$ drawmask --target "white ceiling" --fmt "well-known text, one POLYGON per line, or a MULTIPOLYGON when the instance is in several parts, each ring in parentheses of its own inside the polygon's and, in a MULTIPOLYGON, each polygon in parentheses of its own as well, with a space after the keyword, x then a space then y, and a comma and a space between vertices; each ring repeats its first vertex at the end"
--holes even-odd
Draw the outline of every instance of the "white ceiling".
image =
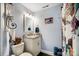
POLYGON ((58 3, 22 3, 22 5, 23 5, 27 8, 33 12, 36 12, 47 9, 48 8, 50 8, 54 6, 58 5, 58 3), (45 8, 41 8, 47 5, 49 5, 49 7, 45 8))

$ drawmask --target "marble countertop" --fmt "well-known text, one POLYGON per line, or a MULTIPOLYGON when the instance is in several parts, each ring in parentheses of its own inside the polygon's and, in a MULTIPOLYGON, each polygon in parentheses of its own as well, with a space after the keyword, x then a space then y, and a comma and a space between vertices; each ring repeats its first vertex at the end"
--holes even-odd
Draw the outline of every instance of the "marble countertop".
POLYGON ((38 38, 40 35, 39 33, 27 33, 29 34, 25 34, 25 38, 32 39, 38 38))

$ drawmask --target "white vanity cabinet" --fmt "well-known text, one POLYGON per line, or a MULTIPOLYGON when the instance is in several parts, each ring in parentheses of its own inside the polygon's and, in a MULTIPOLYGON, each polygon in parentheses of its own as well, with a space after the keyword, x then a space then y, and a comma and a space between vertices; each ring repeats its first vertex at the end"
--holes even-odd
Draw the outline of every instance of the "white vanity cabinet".
POLYGON ((38 36, 34 35, 32 36, 27 37, 27 35, 24 39, 25 49, 25 51, 27 51, 31 53, 36 56, 37 55, 40 53, 41 45, 41 36, 39 34, 38 36))

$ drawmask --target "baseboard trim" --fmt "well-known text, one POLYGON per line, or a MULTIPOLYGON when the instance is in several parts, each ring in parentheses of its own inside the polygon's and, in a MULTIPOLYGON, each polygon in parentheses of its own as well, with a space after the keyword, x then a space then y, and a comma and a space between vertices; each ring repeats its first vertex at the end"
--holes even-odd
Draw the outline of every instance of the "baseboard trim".
POLYGON ((52 52, 45 50, 41 49, 41 52, 45 53, 49 55, 54 56, 53 52, 52 52))

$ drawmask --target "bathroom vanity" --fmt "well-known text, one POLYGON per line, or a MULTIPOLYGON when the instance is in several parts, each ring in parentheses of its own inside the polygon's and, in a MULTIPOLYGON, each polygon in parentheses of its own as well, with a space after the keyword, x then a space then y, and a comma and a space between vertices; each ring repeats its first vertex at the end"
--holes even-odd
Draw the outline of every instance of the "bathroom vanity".
POLYGON ((41 49, 41 35, 38 33, 34 33, 30 34, 25 34, 24 38, 25 50, 26 51, 30 52, 31 53, 35 56, 39 54, 41 49))

